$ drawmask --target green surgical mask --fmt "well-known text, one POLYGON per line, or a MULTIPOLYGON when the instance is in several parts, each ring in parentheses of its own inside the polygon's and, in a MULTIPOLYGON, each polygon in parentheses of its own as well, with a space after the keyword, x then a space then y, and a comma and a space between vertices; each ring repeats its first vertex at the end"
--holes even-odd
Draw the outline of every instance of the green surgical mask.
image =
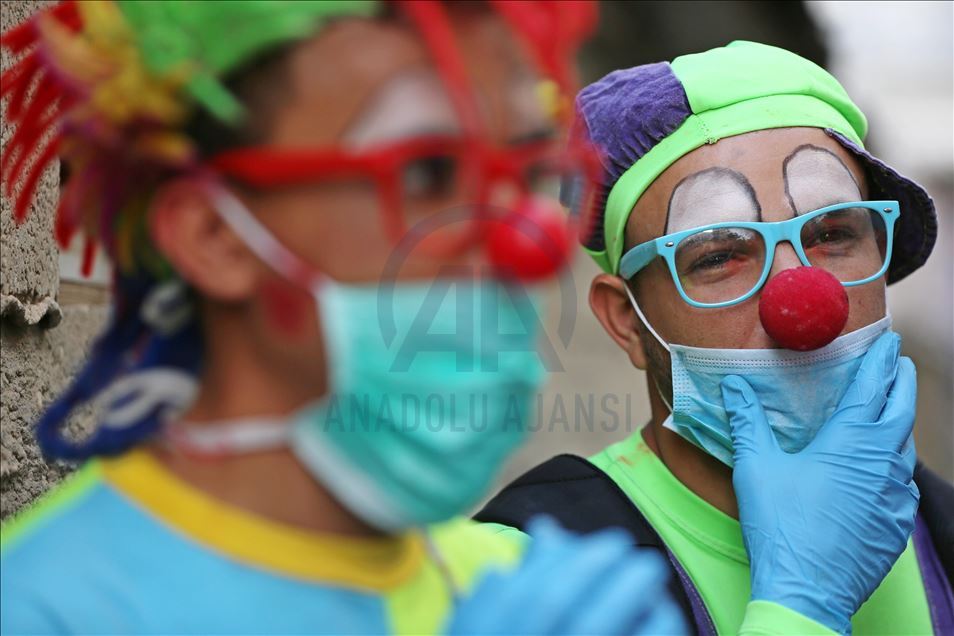
POLYGON ((524 442, 532 399, 546 375, 535 347, 539 323, 537 299, 492 279, 482 282, 459 279, 439 279, 429 284, 396 285, 388 290, 394 323, 393 337, 387 343, 379 321, 381 287, 325 284, 316 293, 330 364, 332 393, 295 417, 290 445, 305 466, 353 512, 376 527, 391 531, 444 520, 466 511, 484 496, 505 460, 524 442))

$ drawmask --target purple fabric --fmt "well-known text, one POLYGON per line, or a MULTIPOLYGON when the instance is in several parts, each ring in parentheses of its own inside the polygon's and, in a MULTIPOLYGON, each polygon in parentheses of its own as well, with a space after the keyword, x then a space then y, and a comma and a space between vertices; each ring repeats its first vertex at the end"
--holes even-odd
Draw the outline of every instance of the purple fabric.
POLYGON ((936 210, 932 199, 923 187, 899 173, 838 132, 827 128, 826 133, 835 139, 860 160, 868 175, 870 190, 868 200, 897 200, 900 205, 900 226, 896 230, 892 259, 888 272, 888 284, 897 282, 921 266, 929 256, 935 243, 938 229, 936 210))
POLYGON ((683 567, 669 548, 665 547, 667 557, 678 575, 681 583, 689 599, 697 634, 701 636, 717 636, 717 631, 713 621, 697 589, 683 567))
POLYGON ((676 130, 692 114, 685 91, 667 61, 615 71, 583 89, 576 98, 577 121, 572 134, 594 142, 600 151, 604 172, 601 188, 595 203, 599 219, 593 232, 583 240, 587 248, 604 250, 603 219, 606 197, 618 178, 660 141, 676 130))
POLYGON ((954 595, 941 566, 929 533, 927 525, 922 516, 918 514, 914 534, 914 544, 929 607, 934 634, 954 634, 954 595))

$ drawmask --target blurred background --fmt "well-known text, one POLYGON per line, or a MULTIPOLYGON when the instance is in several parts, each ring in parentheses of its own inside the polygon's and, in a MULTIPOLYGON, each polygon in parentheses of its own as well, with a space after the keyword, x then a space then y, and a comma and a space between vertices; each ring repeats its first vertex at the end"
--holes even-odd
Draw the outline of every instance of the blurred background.
MULTIPOLYGON (((868 149, 906 176, 924 185, 936 202, 940 228, 936 246, 926 266, 888 290, 895 330, 903 336, 903 353, 916 361, 919 386, 916 441, 921 460, 948 480, 954 480, 954 229, 954 6, 951 2, 602 2, 599 32, 583 52, 583 81, 590 82, 615 69, 664 60, 720 46, 737 39, 752 40, 787 48, 829 69, 869 117, 868 149)), ((537 463, 564 451, 588 456, 646 424, 650 414, 644 373, 634 369, 592 316, 586 301, 590 281, 600 270, 581 253, 564 285, 575 289, 575 300, 554 291, 550 308, 575 302, 577 309, 574 333, 560 358, 566 371, 555 374, 538 404, 537 429, 532 442, 510 464, 500 483, 506 483, 537 463)), ((550 327, 555 334, 557 321, 554 315, 550 327)))
MULTIPOLYGON (((934 254, 925 267, 889 290, 890 305, 907 354, 915 360, 919 374, 919 401, 916 434, 920 457, 949 480, 954 480, 954 275, 954 149, 952 145, 954 19, 951 2, 603 2, 599 32, 583 52, 583 81, 590 82, 612 70, 705 50, 741 38, 786 47, 832 70, 867 114, 871 129, 867 145, 878 156, 927 187, 937 202, 940 230, 934 254)), ((91 279, 79 276, 79 249, 57 254, 50 229, 56 204, 58 175, 50 169, 41 182, 38 202, 26 223, 14 228, 8 198, 2 198, 0 248, 0 394, 0 518, 6 517, 47 489, 68 469, 44 464, 32 440, 31 427, 44 407, 62 390, 108 316, 108 267, 100 260, 91 279)), ((568 307, 565 317, 575 320, 572 336, 561 352, 557 334, 552 338, 566 371, 556 373, 538 403, 537 433, 501 477, 501 484, 560 451, 588 455, 640 428, 650 417, 645 380, 603 332, 586 305, 587 289, 598 269, 581 253, 559 290, 554 287, 551 307, 568 307)), ((1 2, 0 27, 9 28, 51 0, 1 2)), ((89 409, 74 417, 72 428, 89 425, 89 409)), ((5 142, 13 132, 4 123, 1 134, 5 142)), ((551 331, 557 331, 558 316, 552 315, 551 331)), ((4 54, 1 67, 7 68, 13 61, 4 54)))

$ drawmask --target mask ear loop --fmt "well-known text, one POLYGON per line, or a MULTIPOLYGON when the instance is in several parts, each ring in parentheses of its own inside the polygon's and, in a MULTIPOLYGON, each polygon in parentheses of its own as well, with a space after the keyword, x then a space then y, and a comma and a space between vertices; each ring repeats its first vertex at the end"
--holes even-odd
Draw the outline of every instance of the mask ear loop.
POLYGON ((275 330, 292 338, 300 338, 305 331, 304 312, 304 298, 300 297, 299 290, 312 294, 323 284, 324 278, 277 240, 248 210, 230 191, 215 182, 208 182, 207 189, 213 198, 215 211, 241 239, 255 255, 275 271, 285 281, 268 281, 263 285, 262 292, 268 319, 275 330))
MULTIPOLYGON (((629 287, 628 282, 624 280, 624 288, 632 306, 640 320, 647 329, 660 344, 671 354, 670 346, 661 338, 645 317, 629 287)), ((665 395, 658 383, 656 377, 650 374, 659 396, 671 413, 673 412, 673 408, 670 402, 665 395)))
POLYGON ((241 201, 224 187, 210 179, 204 184, 214 202, 214 209, 220 217, 242 240, 255 255, 275 271, 290 282, 300 286, 303 290, 312 291, 321 285, 325 279, 324 275, 313 269, 281 243, 246 207, 241 201))
MULTIPOLYGON (((287 446, 289 438, 288 428, 280 420, 262 417, 220 422, 197 428, 183 426, 181 422, 165 426, 164 436, 167 446, 193 458, 211 460, 234 455, 265 451, 287 446)), ((311 268, 270 233, 235 195, 211 178, 201 177, 217 214, 226 223, 257 257, 290 283, 306 290, 314 290, 326 282, 324 275, 311 268)))
POLYGON ((667 352, 671 352, 670 346, 661 338, 651 325, 644 315, 639 306, 626 281, 624 281, 624 288, 631 303, 631 304, 640 320, 647 329, 661 345, 665 348, 667 352))

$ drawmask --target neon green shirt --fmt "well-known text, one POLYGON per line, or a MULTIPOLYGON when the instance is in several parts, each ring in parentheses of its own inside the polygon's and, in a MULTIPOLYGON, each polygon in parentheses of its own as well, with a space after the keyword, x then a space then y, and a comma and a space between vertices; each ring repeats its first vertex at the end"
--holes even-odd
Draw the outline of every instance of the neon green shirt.
MULTIPOLYGON (((750 603, 750 572, 739 523, 700 498, 680 482, 646 444, 639 430, 628 438, 609 446, 589 460, 609 475, 632 500, 681 563, 701 596, 719 633, 736 634, 745 621, 746 628, 751 624, 754 603, 750 603)), ((910 543, 880 586, 852 619, 853 633, 858 634, 932 634, 932 626, 925 592, 913 545, 910 543)))

